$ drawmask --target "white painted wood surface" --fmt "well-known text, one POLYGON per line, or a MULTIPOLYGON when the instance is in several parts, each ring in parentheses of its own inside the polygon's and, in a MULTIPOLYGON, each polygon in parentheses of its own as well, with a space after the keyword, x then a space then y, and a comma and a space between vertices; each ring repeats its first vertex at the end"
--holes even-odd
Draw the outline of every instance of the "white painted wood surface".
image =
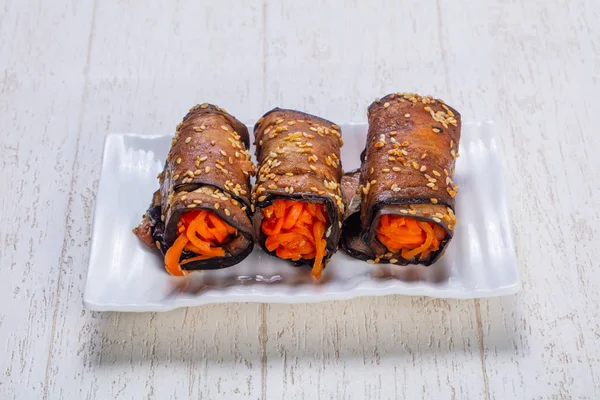
POLYGON ((0 399, 188 399, 244 398, 353 399, 596 399, 600 397, 600 230, 600 174, 598 122, 600 81, 600 4, 596 0, 534 1, 523 0, 315 1, 82 1, 3 0, 0 5, 0 399), (105 134, 111 132, 170 133, 188 106, 204 101, 216 102, 249 123, 273 106, 297 107, 339 121, 364 121, 366 104, 379 95, 400 90, 433 93, 460 109, 466 119, 495 119, 501 134, 515 240, 524 284, 523 292, 512 297, 475 301, 459 301, 401 297, 369 298, 318 305, 216 305, 161 314, 92 313, 82 309, 81 300, 88 260, 93 208, 105 134))

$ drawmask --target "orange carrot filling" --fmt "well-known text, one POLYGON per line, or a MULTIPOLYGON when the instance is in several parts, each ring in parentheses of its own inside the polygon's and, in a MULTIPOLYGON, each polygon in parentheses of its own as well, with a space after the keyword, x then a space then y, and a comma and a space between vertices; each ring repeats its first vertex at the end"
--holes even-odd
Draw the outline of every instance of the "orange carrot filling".
POLYGON ((438 250, 441 242, 446 235, 446 231, 440 226, 434 223, 421 221, 411 218, 386 214, 381 217, 379 226, 376 232, 377 239, 392 253, 396 253, 400 252, 404 259, 410 260, 418 256, 420 260, 424 260, 433 252, 438 250))
POLYGON ((295 261, 302 259, 307 260, 314 259, 312 273, 319 280, 324 269, 323 260, 326 254, 326 246, 325 233, 327 221, 324 205, 291 200, 275 200, 272 204, 262 210, 264 218, 261 225, 262 231, 266 236, 265 246, 270 252, 274 251, 278 257, 295 261))
POLYGON ((194 210, 186 212, 182 215, 178 224, 178 236, 174 243, 167 251, 165 255, 165 268, 171 275, 180 276, 184 275, 188 272, 182 269, 181 266, 192 262, 225 255, 222 245, 230 235, 235 235, 238 231, 226 223, 213 212, 202 210, 194 210), (198 254, 198 256, 180 261, 182 253, 185 250, 198 254))

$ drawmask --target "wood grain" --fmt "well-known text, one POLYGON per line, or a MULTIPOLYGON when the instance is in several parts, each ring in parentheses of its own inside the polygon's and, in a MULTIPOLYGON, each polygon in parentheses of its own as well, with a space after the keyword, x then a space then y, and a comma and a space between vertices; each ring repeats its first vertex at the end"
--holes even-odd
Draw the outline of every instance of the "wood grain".
POLYGON ((0 378, 0 398, 231 399, 235 398, 378 399, 414 398, 487 399, 596 399, 600 390, 599 246, 600 164, 596 156, 600 141, 594 121, 600 84, 600 4, 593 0, 534 2, 522 0, 454 1, 446 0, 365 2, 353 0, 287 2, 267 1, 56 2, 0 1, 0 187, 0 378), (170 133, 188 107, 203 100, 220 104, 247 123, 274 106, 296 107, 340 122, 365 121, 366 105, 379 95, 400 90, 433 93, 460 109, 467 120, 495 119, 503 152, 505 176, 512 195, 510 204, 515 242, 523 279, 523 291, 516 296, 475 301, 440 300, 394 296, 310 305, 216 305, 161 314, 93 313, 81 307, 104 136, 109 132, 170 133))

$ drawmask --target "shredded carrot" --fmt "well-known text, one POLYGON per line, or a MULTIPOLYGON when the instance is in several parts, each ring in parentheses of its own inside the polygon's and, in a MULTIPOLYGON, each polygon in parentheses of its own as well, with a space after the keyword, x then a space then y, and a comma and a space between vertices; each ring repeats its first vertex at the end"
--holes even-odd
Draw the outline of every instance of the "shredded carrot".
POLYGON ((165 269, 172 275, 181 276, 187 273, 180 266, 193 262, 226 255, 225 252, 221 246, 229 236, 237 233, 237 230, 225 222, 212 212, 203 210, 195 210, 186 212, 182 215, 178 224, 178 236, 174 243, 167 251, 165 255, 165 269), (185 250, 198 254, 199 255, 185 260, 181 260, 181 253, 185 250))
POLYGON ((376 232, 377 239, 390 251, 396 253, 400 252, 403 258, 407 260, 411 260, 417 257, 421 260, 425 259, 433 252, 438 250, 441 242, 447 234, 444 228, 437 224, 430 222, 426 222, 406 217, 386 214, 381 217, 379 226, 376 232))
POLYGON ((165 255, 165 267, 168 273, 175 276, 181 276, 185 275, 185 271, 182 270, 179 261, 182 252, 184 248, 188 241, 187 237, 181 234, 175 241, 173 245, 168 249, 165 255))
POLYGON ((295 261, 304 260, 314 260, 313 264, 312 275, 319 279, 323 270, 323 260, 326 255, 326 247, 327 243, 324 238, 327 221, 324 205, 292 200, 275 200, 271 206, 266 207, 262 210, 264 218, 261 227, 263 232, 267 237, 265 243, 267 250, 275 253, 278 257, 295 261))

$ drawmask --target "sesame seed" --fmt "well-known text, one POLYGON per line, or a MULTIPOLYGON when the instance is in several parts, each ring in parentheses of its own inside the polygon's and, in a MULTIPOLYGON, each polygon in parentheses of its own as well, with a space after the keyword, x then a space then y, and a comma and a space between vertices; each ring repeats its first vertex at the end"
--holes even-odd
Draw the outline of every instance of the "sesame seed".
POLYGON ((454 229, 454 225, 448 225, 447 228, 451 231, 455 230, 454 229))
POLYGON ((411 166, 415 169, 419 169, 419 165, 415 162, 413 161, 411 164, 411 166))
POLYGON ((433 170, 432 173, 437 176, 440 177, 441 175, 440 173, 435 170, 433 170))
POLYGON ((225 125, 221 125, 220 128, 225 131, 229 131, 229 130, 225 125))
POLYGON ((432 204, 436 204, 438 203, 438 199, 434 198, 431 198, 430 200, 432 204))
POLYGON ((435 127, 433 127, 432 130, 434 133, 441 133, 442 131, 442 129, 435 127))
POLYGON ((389 131, 389 136, 393 137, 394 136, 398 133, 395 131, 391 131, 390 133, 389 131))
POLYGON ((387 102, 385 103, 384 104, 384 108, 386 108, 390 106, 390 104, 391 103, 387 102))
POLYGON ((390 172, 390 169, 389 168, 385 168, 381 170, 383 171, 382 172, 386 173, 390 172))
POLYGON ((261 202, 265 200, 266 198, 266 196, 264 195, 259 197, 258 196, 258 201, 261 202))
POLYGON ((448 215, 444 215, 442 218, 443 220, 447 222, 451 222, 452 220, 448 215))
POLYGON ((451 140, 450 143, 450 147, 452 150, 453 146, 453 140, 451 140))
POLYGON ((399 167, 394 167, 391 169, 395 172, 400 172, 401 170, 401 168, 399 167))
POLYGON ((400 209, 399 211, 404 214, 408 213, 408 210, 404 209, 400 209))
POLYGON ((398 259, 393 258, 392 257, 389 261, 394 264, 398 262, 398 259))
POLYGON ((406 113, 404 116, 406 118, 408 118, 412 115, 410 113, 406 113))
POLYGON ((268 185, 268 188, 272 190, 276 190, 278 188, 277 185, 273 184, 269 184, 271 185, 268 185))
POLYGON ((213 139, 210 143, 213 147, 216 143, 213 139))
POLYGON ((421 159, 425 159, 427 156, 427 155, 425 152, 421 157, 421 159))
POLYGON ((197 204, 202 204, 202 200, 196 199, 192 201, 194 202, 192 203, 197 204))
POLYGON ((398 192, 402 189, 398 187, 394 187, 393 189, 392 187, 392 191, 397 192, 398 192))
POLYGON ((204 103, 200 105, 200 108, 204 109, 208 107, 208 104, 206 103, 204 103))
POLYGON ((435 184, 431 182, 430 182, 425 186, 432 188, 436 185, 435 184))
POLYGON ((191 137, 187 137, 185 141, 185 143, 190 143, 190 142, 192 138, 191 137))
POLYGON ((206 156, 202 156, 204 157, 200 157, 198 160, 201 162, 206 161, 208 157, 206 156))
POLYGON ((179 164, 180 164, 182 160, 181 157, 180 157, 176 159, 176 163, 179 164))
POLYGON ((317 171, 316 167, 314 165, 310 165, 310 169, 314 171, 317 171))
POLYGON ((395 157, 391 156, 389 156, 388 159, 390 161, 394 161, 397 159, 395 157))
POLYGON ((177 180, 178 179, 180 175, 178 174, 177 174, 173 176, 173 180, 177 180))
POLYGON ((230 212, 228 209, 224 209, 225 214, 228 216, 230 216, 231 213, 230 212))
POLYGON ((211 169, 208 165, 205 169, 205 172, 208 173, 209 173, 211 169))
POLYGON ((374 260, 369 259, 370 260, 365 261, 369 264, 374 264, 374 260))
POLYGON ((382 142, 377 142, 375 145, 376 148, 380 148, 384 146, 384 143, 382 142))
POLYGON ((203 172, 200 170, 195 170, 193 174, 195 175, 193 176, 197 176, 201 174, 203 172))
POLYGON ((214 207, 217 211, 219 209, 220 205, 219 203, 214 203, 214 207))
POLYGON ((189 204, 185 207, 190 208, 195 208, 196 206, 196 204, 189 204))
POLYGON ((424 164, 422 167, 421 165, 420 171, 422 172, 426 171, 427 168, 424 164))
POLYGON ((410 210, 407 212, 411 215, 416 215, 416 211, 414 210, 410 210))

